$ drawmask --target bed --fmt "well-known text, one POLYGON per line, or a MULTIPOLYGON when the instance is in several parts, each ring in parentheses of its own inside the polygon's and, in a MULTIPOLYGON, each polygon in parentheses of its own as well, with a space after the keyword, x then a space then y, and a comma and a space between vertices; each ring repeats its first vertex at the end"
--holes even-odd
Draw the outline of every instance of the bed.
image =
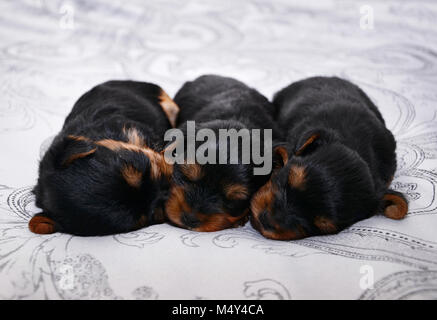
POLYGON ((433 1, 368 1, 364 4, 350 1, 208 1, 71 1, 28 0, 1 2, 0 7, 0 47, 0 299, 371 299, 437 299, 437 90, 437 4, 433 1), (271 98, 276 91, 293 81, 316 75, 336 75, 353 81, 363 89, 379 107, 388 126, 396 136, 398 167, 392 187, 406 195, 410 203, 409 213, 403 221, 394 221, 379 215, 362 221, 336 235, 313 237, 295 241, 276 241, 265 239, 248 224, 239 228, 209 233, 197 233, 164 224, 153 226, 129 233, 102 237, 78 237, 65 234, 37 235, 28 231, 27 222, 37 211, 31 190, 37 179, 38 162, 78 97, 92 86, 110 79, 129 79, 156 82, 173 95, 184 82, 204 73, 214 73, 236 77, 271 98))

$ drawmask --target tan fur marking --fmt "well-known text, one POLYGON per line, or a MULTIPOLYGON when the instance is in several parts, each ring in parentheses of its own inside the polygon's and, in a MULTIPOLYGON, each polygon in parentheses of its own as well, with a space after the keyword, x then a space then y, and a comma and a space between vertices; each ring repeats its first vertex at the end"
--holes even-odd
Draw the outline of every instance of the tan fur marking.
POLYGON ((134 144, 114 140, 110 139, 106 139, 95 142, 96 144, 107 148, 113 151, 119 151, 123 149, 136 152, 140 152, 146 155, 149 159, 151 163, 151 178, 155 180, 160 178, 162 174, 167 177, 170 177, 173 171, 173 166, 167 163, 164 158, 164 155, 149 148, 145 147, 140 147, 134 144))
POLYGON ((227 198, 233 200, 243 200, 248 199, 249 195, 249 191, 247 187, 243 185, 239 184, 229 184, 231 185, 226 185, 224 189, 226 197, 227 198))
POLYGON ((142 215, 139 219, 136 226, 136 229, 140 229, 146 227, 148 223, 147 221, 147 217, 144 215, 142 215))
POLYGON ((138 147, 125 142, 113 140, 111 139, 104 139, 96 142, 96 144, 104 147, 109 149, 113 151, 118 151, 124 148, 125 149, 131 150, 134 151, 139 151, 139 149, 138 147))
POLYGON ((136 128, 128 128, 130 129, 123 128, 123 133, 127 136, 129 143, 130 143, 139 147, 146 147, 146 145, 144 141, 136 128))
POLYGON ((252 217, 251 221, 254 228, 258 230, 264 237, 275 240, 291 240, 300 239, 305 237, 305 231, 301 228, 297 228, 297 230, 285 230, 281 228, 278 224, 273 221, 271 216, 273 199, 274 201, 275 187, 271 180, 263 186, 258 192, 256 192, 251 201, 251 209, 252 217), (269 214, 268 218, 275 230, 265 230, 263 226, 259 221, 259 215, 266 209, 269 214))
POLYGON ((265 237, 274 240, 280 240, 284 241, 291 240, 296 240, 301 239, 305 237, 305 235, 302 231, 298 230, 296 231, 288 230, 284 230, 278 229, 274 231, 268 231, 264 229, 260 230, 261 234, 265 237))
POLYGON ((95 152, 96 150, 96 148, 95 148, 91 150, 86 152, 74 154, 68 158, 68 159, 64 161, 63 165, 66 166, 70 165, 74 160, 81 158, 83 158, 95 152))
POLYGON ((173 186, 170 192, 170 196, 166 203, 165 208, 167 218, 173 223, 180 227, 201 232, 210 232, 222 230, 227 228, 236 227, 247 221, 248 209, 245 210, 241 216, 233 217, 226 213, 207 214, 197 213, 196 216, 200 223, 199 227, 193 228, 189 228, 181 222, 181 217, 183 213, 191 213, 192 211, 185 199, 185 191, 183 187, 177 186, 173 186))
POLYGON ((275 148, 275 153, 277 153, 281 158, 284 166, 288 161, 288 153, 285 147, 280 146, 280 147, 275 148))
POLYGON ((140 187, 142 180, 142 173, 132 166, 128 165, 129 166, 125 166, 122 170, 122 173, 123 177, 128 184, 133 187, 138 188, 140 187))
POLYGON ((176 126, 176 120, 179 112, 179 108, 177 104, 171 99, 165 91, 161 89, 161 93, 159 97, 160 101, 160 104, 168 119, 173 128, 174 127, 176 126))
POLYGON ((405 217, 408 212, 408 205, 406 201, 400 197, 392 194, 388 194, 384 195, 383 200, 392 203, 386 207, 384 211, 384 215, 389 218, 397 220, 402 219, 405 217))
POLYGON ((271 210, 272 203, 274 198, 274 193, 275 189, 274 188, 271 180, 270 180, 255 193, 251 201, 250 207, 252 214, 255 219, 258 219, 260 213, 266 209, 271 210))
POLYGON ((93 141, 88 138, 83 136, 68 135, 67 137, 74 140, 78 141, 82 141, 91 142, 93 141))
POLYGON ((394 178, 394 176, 392 175, 386 185, 387 187, 388 188, 389 188, 394 178))
POLYGON ((234 217, 226 213, 204 214, 198 214, 196 215, 200 222, 200 226, 196 228, 192 228, 193 231, 204 232, 214 232, 233 227, 237 227, 241 222, 248 214, 248 210, 244 210, 246 211, 240 216, 234 217))
POLYGON ((153 217, 154 223, 164 223, 166 220, 165 214, 163 209, 162 207, 158 207, 154 209, 153 217))
POLYGON ((180 167, 180 169, 184 176, 188 178, 189 180, 194 181, 200 180, 203 176, 204 174, 202 170, 202 167, 198 164, 181 164, 180 167))
POLYGON ((286 230, 282 228, 279 224, 273 221, 271 215, 269 215, 268 218, 274 229, 273 231, 264 229, 263 225, 259 222, 255 225, 257 226, 257 230, 265 237, 269 239, 276 240, 284 240, 282 241, 291 240, 295 240, 300 239, 305 237, 306 235, 302 227, 298 226, 295 230, 286 230))
POLYGON ((322 216, 317 216, 314 221, 315 226, 321 231, 324 233, 330 234, 335 233, 337 232, 337 228, 335 224, 334 224, 332 220, 322 216))
POLYGON ((295 154, 298 156, 311 144, 317 139, 321 136, 318 134, 314 134, 297 150, 295 154))
POLYGON ((170 221, 177 225, 181 227, 185 227, 181 221, 181 215, 185 212, 192 212, 190 207, 185 200, 185 191, 183 187, 177 186, 173 186, 170 191, 170 195, 165 205, 165 209, 167 217, 170 221))
POLYGON ((288 179, 289 185, 299 190, 304 190, 305 188, 305 168, 301 166, 293 165, 292 165, 290 169, 288 179))

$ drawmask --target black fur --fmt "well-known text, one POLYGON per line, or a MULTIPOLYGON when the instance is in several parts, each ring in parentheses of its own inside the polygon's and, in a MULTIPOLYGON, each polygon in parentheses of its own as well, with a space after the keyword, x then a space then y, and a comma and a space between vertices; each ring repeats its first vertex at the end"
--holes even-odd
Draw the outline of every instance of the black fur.
MULTIPOLYGON (((273 103, 278 110, 277 123, 286 134, 286 150, 289 158, 284 160, 285 164, 273 172, 270 185, 264 187, 260 193, 254 196, 252 203, 252 224, 266 236, 275 239, 295 239, 307 236, 338 232, 358 221, 369 217, 384 210, 388 203, 383 204, 383 196, 394 191, 387 189, 396 170, 396 143, 392 134, 385 126, 384 120, 377 108, 360 88, 348 81, 333 77, 314 77, 294 83, 275 94, 273 103), (312 136, 315 141, 309 140, 312 136)), ((406 202, 402 195, 396 194, 406 202)))
POLYGON ((61 131, 56 137, 40 163, 38 183, 34 190, 37 206, 43 209, 43 214, 54 221, 56 231, 85 236, 111 234, 130 231, 145 225, 160 222, 154 210, 163 206, 169 183, 164 175, 156 181, 150 178, 151 163, 149 158, 143 153, 126 149, 112 150, 97 143, 106 139, 129 142, 127 132, 133 129, 148 148, 158 151, 162 150, 164 132, 171 126, 159 103, 159 97, 162 91, 159 86, 149 83, 129 81, 109 81, 95 87, 83 95, 76 103, 66 119, 61 131), (123 178, 122 171, 127 165, 141 173, 141 181, 137 187, 133 187, 123 178), (77 154, 82 154, 90 152, 87 156, 77 158, 77 154))

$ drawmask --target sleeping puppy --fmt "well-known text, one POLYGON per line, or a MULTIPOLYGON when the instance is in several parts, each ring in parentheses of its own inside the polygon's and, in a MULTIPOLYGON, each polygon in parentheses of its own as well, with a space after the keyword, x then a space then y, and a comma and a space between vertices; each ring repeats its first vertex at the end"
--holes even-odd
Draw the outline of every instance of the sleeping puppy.
POLYGON ((380 212, 393 219, 401 219, 407 214, 408 208, 406 199, 399 193, 389 189, 396 169, 396 143, 392 134, 385 126, 385 122, 377 108, 363 91, 354 84, 338 78, 314 77, 291 84, 276 94, 273 102, 278 111, 277 121, 280 127, 287 132, 286 146, 278 147, 274 150, 282 159, 278 168, 274 169, 270 181, 255 194, 251 203, 251 224, 267 238, 281 240, 297 239, 310 236, 336 233, 358 221, 380 212))
MULTIPOLYGON (((242 143, 238 144, 239 159, 235 163, 219 164, 219 154, 228 151, 227 158, 232 151, 228 140, 225 149, 219 149, 219 142, 209 144, 215 153, 215 163, 200 164, 196 161, 190 164, 186 160, 186 155, 183 163, 174 163, 173 182, 166 208, 166 214, 169 221, 176 226, 196 231, 215 231, 240 225, 247 221, 251 195, 268 180, 269 174, 263 175, 255 175, 253 170, 256 165, 252 162, 252 158, 247 162, 242 161, 242 143)), ((177 93, 174 99, 180 110, 178 123, 187 140, 187 121, 195 121, 196 132, 201 129, 211 129, 217 138, 221 129, 249 130, 257 128, 273 129, 274 109, 270 102, 257 91, 234 79, 213 75, 205 75, 185 84, 177 93)), ((195 145, 197 151, 200 144, 197 140, 195 145)), ((274 130, 273 137, 278 134, 274 130)))
POLYGON ((33 217, 28 224, 33 233, 46 234, 58 231, 82 236, 103 235, 126 232, 164 221, 163 207, 173 168, 166 163, 162 151, 164 134, 174 121, 178 108, 163 90, 155 84, 130 81, 109 81, 95 87, 83 95, 76 103, 66 119, 61 131, 56 137, 40 163, 38 183, 34 190, 36 205, 44 211, 33 217))

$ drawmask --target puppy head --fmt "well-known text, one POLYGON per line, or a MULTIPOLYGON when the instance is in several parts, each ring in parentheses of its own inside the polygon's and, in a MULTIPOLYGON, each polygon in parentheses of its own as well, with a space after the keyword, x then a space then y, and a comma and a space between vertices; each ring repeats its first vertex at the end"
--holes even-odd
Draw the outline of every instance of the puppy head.
POLYGON ((276 148, 275 152, 280 161, 278 167, 274 171, 270 181, 259 190, 253 197, 251 203, 251 224, 266 237, 278 240, 287 240, 298 239, 310 236, 336 233, 357 221, 368 217, 376 212, 378 205, 377 197, 371 174, 367 165, 356 152, 337 141, 330 132, 322 131, 306 133, 297 144, 288 151, 283 147, 276 148))
POLYGON ((136 132, 127 132, 128 136, 127 142, 117 141, 108 139, 96 141, 80 136, 58 136, 41 161, 38 182, 34 190, 37 206, 43 209, 43 213, 33 217, 29 224, 30 230, 36 233, 52 233, 57 231, 86 236, 111 234, 131 231, 163 220, 163 206, 168 189, 168 179, 171 174, 171 169, 164 161, 162 155, 140 144, 142 140, 136 132))
MULTIPOLYGON (((252 166, 239 162, 235 164, 218 164, 219 144, 210 144, 210 148, 216 148, 216 164, 201 164, 197 163, 189 164, 187 160, 183 165, 175 163, 173 168, 172 185, 166 207, 166 214, 169 221, 176 226, 196 231, 216 231, 241 225, 247 221, 248 210, 253 189, 252 166)), ((215 128, 214 124, 208 124, 208 128, 215 128)), ((223 124, 219 123, 217 127, 222 128, 223 124)))

